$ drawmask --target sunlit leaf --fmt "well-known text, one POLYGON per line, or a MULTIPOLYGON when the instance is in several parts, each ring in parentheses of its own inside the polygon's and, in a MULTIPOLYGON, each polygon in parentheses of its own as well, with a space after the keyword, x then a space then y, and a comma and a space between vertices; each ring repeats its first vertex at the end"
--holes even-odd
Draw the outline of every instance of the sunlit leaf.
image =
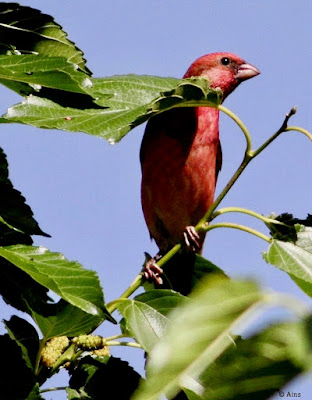
POLYGON ((235 325, 242 320, 242 316, 249 313, 258 303, 262 296, 255 284, 248 282, 232 282, 228 280, 218 280, 216 284, 209 283, 200 285, 190 296, 189 301, 184 303, 173 312, 170 325, 167 330, 166 334, 152 350, 147 368, 147 374, 148 378, 138 391, 135 400, 147 400, 158 399, 162 392, 171 398, 194 376, 199 376, 232 342, 230 337, 231 331, 235 325))
POLYGON ((75 64, 84 72, 89 72, 85 64, 82 51, 76 47, 74 43, 68 40, 66 32, 64 32, 61 26, 54 21, 53 17, 43 13, 36 9, 14 3, 10 3, 0 2, 0 53, 14 55, 34 53, 51 57, 62 57, 75 64))
POLYGON ((34 320, 37 324, 43 335, 45 340, 48 340, 53 337, 58 336, 65 336, 72 337, 84 334, 89 334, 105 319, 94 315, 89 314, 74 306, 62 300, 57 304, 50 304, 45 307, 43 312, 40 313, 35 310, 31 310, 31 314, 34 320))
POLYGON ((204 78, 197 78, 182 81, 172 78, 163 78, 148 76, 125 75, 106 78, 91 79, 93 85, 88 92, 96 98, 95 102, 100 106, 106 108, 78 107, 80 108, 65 107, 51 100, 34 96, 28 96, 24 102, 9 108, 6 115, 1 118, 0 122, 17 122, 31 125, 42 128, 61 129, 76 132, 83 132, 105 138, 112 144, 118 141, 129 131, 157 113, 176 107, 199 105, 214 106, 220 104, 222 96, 220 91, 211 89, 208 80, 204 78))
POLYGON ((84 269, 81 265, 76 262, 67 260, 62 254, 49 252, 48 250, 42 247, 35 247, 29 246, 18 245, 0 248, 0 255, 7 260, 29 274, 31 277, 42 285, 53 291, 71 304, 90 314, 101 317, 105 316, 110 318, 108 313, 105 308, 103 300, 103 293, 97 276, 94 271, 84 269))
POLYGON ((265 261, 288 273, 294 280, 307 294, 311 295, 312 291, 312 228, 301 225, 297 225, 297 239, 295 243, 278 240, 273 240, 267 252, 263 254, 265 261))

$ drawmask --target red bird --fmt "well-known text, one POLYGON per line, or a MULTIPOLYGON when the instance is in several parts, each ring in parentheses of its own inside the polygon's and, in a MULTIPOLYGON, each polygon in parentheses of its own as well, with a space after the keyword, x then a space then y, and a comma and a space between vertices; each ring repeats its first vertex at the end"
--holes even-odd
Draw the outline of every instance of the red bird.
MULTIPOLYGON (((140 158, 142 170, 142 176, 141 197, 144 216, 151 236, 156 242, 160 250, 158 254, 162 255, 179 242, 184 239, 189 246, 198 252, 202 249, 205 233, 197 234, 193 228, 204 215, 213 202, 218 173, 221 167, 222 157, 219 135, 219 112, 216 108, 208 107, 175 108, 152 117, 147 124, 140 151, 140 158)), ((254 66, 244 61, 235 54, 227 53, 212 53, 199 58, 189 67, 184 77, 203 76, 209 79, 212 88, 220 88, 223 92, 223 100, 243 81, 258 75, 260 71, 254 66)), ((152 261, 146 264, 145 277, 154 279, 158 284, 162 284, 161 271, 152 261)))

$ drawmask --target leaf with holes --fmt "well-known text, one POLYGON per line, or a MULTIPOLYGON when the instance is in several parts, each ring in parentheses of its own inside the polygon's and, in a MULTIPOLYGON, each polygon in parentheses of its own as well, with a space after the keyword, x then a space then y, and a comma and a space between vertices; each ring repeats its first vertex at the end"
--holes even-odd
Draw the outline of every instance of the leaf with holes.
POLYGON ((34 96, 29 96, 21 103, 9 108, 6 114, 1 118, 0 122, 17 122, 27 124, 41 128, 61 129, 76 132, 83 132, 105 138, 112 144, 118 141, 132 129, 156 114, 170 109, 174 107, 193 106, 212 106, 216 107, 220 104, 222 97, 222 91, 210 88, 207 78, 191 78, 187 80, 180 80, 172 78, 164 78, 149 76, 126 75, 103 78, 91 79, 93 87, 87 90, 95 99, 98 108, 86 107, 74 108, 70 106, 65 107, 58 103, 51 100, 34 96))

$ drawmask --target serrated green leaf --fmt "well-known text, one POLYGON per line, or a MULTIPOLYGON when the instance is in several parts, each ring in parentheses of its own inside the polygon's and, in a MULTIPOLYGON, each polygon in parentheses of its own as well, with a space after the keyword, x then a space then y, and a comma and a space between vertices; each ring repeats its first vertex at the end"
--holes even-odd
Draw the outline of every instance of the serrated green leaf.
POLYGON ((40 387, 38 383, 36 383, 34 387, 27 397, 26 400, 44 400, 44 399, 40 394, 40 387))
POLYGON ((224 271, 209 260, 208 260, 201 256, 197 254, 196 255, 195 264, 192 279, 193 280, 192 287, 195 287, 202 279, 206 279, 206 277, 211 277, 213 280, 217 277, 224 278, 228 278, 228 277, 224 272, 224 271))
POLYGON ((237 282, 226 280, 219 281, 214 285, 209 280, 207 284, 202 283, 190 294, 189 301, 184 303, 174 311, 171 320, 171 324, 165 335, 152 350, 147 368, 147 374, 148 378, 134 397, 134 400, 150 400, 158 399, 162 392, 170 398, 174 397, 178 392, 192 376, 199 376, 232 342, 229 336, 238 322, 255 307, 263 297, 254 283, 246 282, 237 282))
POLYGON ((118 309, 124 318, 125 319, 128 330, 138 343, 148 352, 152 349, 159 339, 159 338, 163 336, 168 326, 169 322, 168 318, 147 304, 134 300, 124 300, 118 304, 118 309))
POLYGON ((51 16, 42 13, 38 10, 15 3, 6 3, 2 2, 0 5, 0 54, 18 54, 37 53, 51 57, 61 57, 65 58, 70 62, 77 65, 83 72, 90 72, 85 65, 82 51, 76 47, 74 43, 68 40, 66 32, 63 31, 61 26, 55 22, 51 16))
POLYGON ((92 85, 90 78, 84 73, 77 71, 74 65, 67 61, 66 58, 37 55, 18 55, 14 56, 0 56, 0 83, 6 85, 11 82, 24 83, 30 85, 30 89, 25 93, 20 94, 27 94, 39 92, 43 87, 76 93, 89 94, 88 90, 92 85))
POLYGON ((163 315, 166 316, 185 300, 185 296, 181 295, 181 294, 171 290, 167 289, 156 289, 158 290, 153 290, 140 294, 133 299, 137 302, 145 303, 163 315))
POLYGON ((308 294, 312 292, 312 228, 301 225, 298 225, 297 240, 295 243, 281 241, 279 240, 273 240, 269 247, 268 251, 263 254, 265 261, 288 273, 300 287, 304 288, 304 291, 308 294))
POLYGON ((78 335, 91 333, 104 319, 87 313, 76 307, 62 300, 60 300, 58 304, 50 304, 44 307, 44 312, 39 313, 37 310, 31 310, 31 315, 41 331, 46 341, 53 337, 58 336, 64 336, 73 337, 78 335))
POLYGON ((0 256, 1 256, 27 273, 35 280, 42 285, 53 291, 74 306, 79 308, 87 313, 101 317, 105 317, 112 319, 104 306, 103 293, 97 276, 94 271, 84 269, 81 265, 73 261, 68 261, 61 253, 53 253, 42 247, 38 247, 19 245, 0 248, 0 256))
POLYGON ((129 131, 157 113, 165 111, 175 106, 217 106, 221 101, 220 91, 209 88, 207 79, 199 78, 187 81, 170 78, 163 78, 148 76, 125 75, 99 79, 92 79, 93 86, 88 92, 97 99, 95 101, 99 106, 107 108, 81 108, 64 107, 50 100, 33 96, 28 96, 25 101, 8 109, 7 114, 1 118, 0 122, 18 122, 42 128, 61 129, 76 132, 83 132, 105 138, 112 144, 119 141, 129 131), (191 100, 190 91, 194 96, 195 100, 191 100), (174 104, 169 101, 174 98, 174 104))
POLYGON ((20 348, 22 352, 22 357, 26 363, 27 367, 33 370, 35 365, 36 358, 39 348, 39 338, 37 332, 34 327, 25 320, 16 316, 12 316, 9 321, 4 321, 6 328, 11 339, 15 341, 20 348))

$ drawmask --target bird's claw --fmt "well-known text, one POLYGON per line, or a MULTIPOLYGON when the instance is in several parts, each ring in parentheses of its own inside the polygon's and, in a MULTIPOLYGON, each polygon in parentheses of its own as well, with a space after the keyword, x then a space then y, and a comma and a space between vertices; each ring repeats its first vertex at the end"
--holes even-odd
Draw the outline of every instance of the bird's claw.
POLYGON ((185 243, 188 249, 189 249, 192 251, 196 252, 200 250, 201 246, 200 241, 199 243, 200 238, 199 234, 196 231, 194 227, 195 226, 187 226, 185 229, 185 231, 183 233, 185 243))
POLYGON ((157 256, 159 257, 155 256, 157 257, 151 258, 145 262, 143 270, 143 276, 149 281, 156 281, 154 282, 158 285, 162 285, 163 284, 163 280, 160 276, 164 273, 163 272, 162 268, 157 265, 157 260, 161 257, 157 256))

